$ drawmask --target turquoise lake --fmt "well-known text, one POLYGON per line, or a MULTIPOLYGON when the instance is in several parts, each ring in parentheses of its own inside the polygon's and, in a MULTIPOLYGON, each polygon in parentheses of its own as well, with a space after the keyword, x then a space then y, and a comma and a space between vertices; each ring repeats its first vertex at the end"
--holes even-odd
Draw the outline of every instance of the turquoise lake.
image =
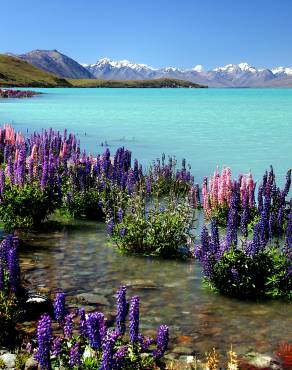
POLYGON ((9 99, 0 101, 0 123, 9 122, 24 132, 50 127, 62 130, 66 127, 70 131, 78 134, 82 146, 94 154, 102 151, 101 142, 107 142, 112 150, 120 146, 124 146, 132 150, 134 156, 146 166, 164 152, 169 155, 175 155, 179 160, 185 157, 192 167, 192 171, 197 182, 201 183, 202 178, 212 173, 215 167, 226 165, 231 167, 234 175, 252 170, 257 181, 267 167, 272 163, 281 185, 287 169, 291 168, 292 138, 292 89, 34 89, 46 93, 41 96, 25 100, 9 99))

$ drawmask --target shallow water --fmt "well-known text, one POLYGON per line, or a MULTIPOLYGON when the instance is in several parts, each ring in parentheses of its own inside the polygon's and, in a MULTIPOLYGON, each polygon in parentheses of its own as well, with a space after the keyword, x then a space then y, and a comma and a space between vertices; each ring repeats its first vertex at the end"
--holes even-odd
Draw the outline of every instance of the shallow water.
POLYGON ((160 323, 164 323, 170 326, 171 338, 171 349, 180 353, 203 353, 214 346, 222 351, 229 349, 231 342, 238 353, 245 354, 253 349, 261 353, 273 354, 280 341, 292 341, 292 312, 291 305, 281 302, 251 303, 223 297, 202 289, 201 267, 194 261, 187 262, 121 255, 109 242, 104 231, 104 225, 82 221, 77 221, 69 225, 63 226, 57 231, 30 236, 27 246, 21 250, 21 264, 27 278, 38 288, 49 287, 53 291, 62 290, 71 298, 83 293, 92 293, 97 295, 97 300, 105 301, 103 305, 97 305, 97 309, 109 314, 114 311, 115 293, 120 284, 127 284, 129 297, 136 294, 141 296, 141 330, 152 335, 160 323))
POLYGON ((31 131, 51 127, 62 130, 66 127, 72 132, 77 133, 83 147, 92 152, 105 150, 98 145, 106 140, 112 150, 122 145, 131 149, 134 155, 146 165, 152 160, 160 156, 162 152, 181 158, 185 157, 192 166, 192 170, 197 182, 201 183, 203 177, 209 175, 217 165, 227 165, 232 167, 235 176, 240 172, 253 171, 256 179, 260 179, 264 171, 272 163, 282 184, 287 169, 291 167, 292 135, 292 89, 67 89, 62 89, 34 89, 46 93, 31 99, 1 99, 0 104, 0 123, 11 122, 18 129, 31 131))

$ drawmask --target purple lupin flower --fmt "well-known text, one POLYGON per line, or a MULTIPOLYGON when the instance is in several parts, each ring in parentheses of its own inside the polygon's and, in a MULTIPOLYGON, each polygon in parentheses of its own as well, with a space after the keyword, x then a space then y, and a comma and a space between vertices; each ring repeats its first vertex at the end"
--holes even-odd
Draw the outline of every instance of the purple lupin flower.
POLYGON ((36 360, 38 361, 41 370, 51 370, 50 349, 50 342, 52 335, 52 324, 49 315, 45 314, 44 313, 38 323, 37 332, 37 334, 38 346, 36 354, 36 360))
POLYGON ((63 293, 57 293, 57 294, 54 301, 54 312, 55 318, 59 324, 60 326, 64 323, 65 315, 65 294, 63 293))
POLYGON ((63 330, 64 332, 64 337, 67 339, 71 339, 73 335, 73 322, 74 314, 72 313, 70 313, 65 316, 65 321, 63 330))
POLYGON ((211 244, 212 252, 216 253, 216 252, 219 248, 219 232, 217 223, 217 219, 216 218, 212 218, 211 223, 211 244))
POLYGON ((247 229, 249 214, 249 210, 247 204, 247 202, 244 207, 243 211, 241 215, 240 222, 240 230, 244 237, 247 237, 248 235, 248 229, 247 229))
POLYGON ((0 169, 0 196, 2 197, 4 195, 5 187, 5 173, 3 169, 0 169))
POLYGON ((74 367, 74 366, 78 368, 81 364, 80 351, 80 343, 78 342, 76 342, 72 347, 70 351, 69 362, 70 366, 74 367))
POLYGON ((292 208, 289 213, 288 218, 286 230, 286 245, 289 251, 290 247, 292 250, 292 208))
POLYGON ((285 186, 283 192, 284 197, 288 195, 290 189, 291 183, 291 170, 290 168, 287 172, 286 177, 286 181, 285 186))
POLYGON ((228 214, 227 235, 227 241, 229 246, 233 245, 237 245, 237 200, 238 196, 237 192, 233 189, 231 200, 231 202, 228 214))
POLYGON ((86 334, 86 319, 85 310, 82 308, 80 308, 79 311, 80 322, 79 323, 79 332, 80 336, 85 336, 86 334))
POLYGON ((120 237, 123 238, 125 236, 126 232, 127 229, 124 227, 122 227, 119 232, 120 237))
POLYGON ((100 330, 100 315, 102 314, 94 312, 96 313, 90 313, 87 318, 86 325, 86 332, 89 343, 92 348, 101 350, 102 340, 100 330))
POLYGON ((254 226, 254 230, 253 239, 251 243, 247 243, 247 252, 252 258, 260 249, 261 244, 260 243, 260 223, 258 223, 254 226))
POLYGON ((122 223, 123 221, 123 219, 124 213, 122 208, 120 208, 118 212, 118 223, 122 223))
POLYGON ((121 335, 125 334, 126 327, 125 323, 128 310, 128 303, 126 299, 126 288, 125 286, 121 286, 117 293, 117 314, 116 318, 117 328, 118 333, 121 335))
POLYGON ((59 337, 55 337, 57 338, 53 338, 55 339, 53 340, 51 349, 53 356, 57 357, 58 356, 61 354, 62 348, 63 338, 59 337))
POLYGON ((5 287, 4 274, 4 262, 2 257, 0 255, 0 291, 3 291, 5 287))
POLYGON ((130 333, 130 339, 133 344, 137 343, 138 339, 139 331, 139 306, 140 300, 139 296, 135 296, 131 298, 130 310, 129 319, 129 324, 130 330, 129 335, 130 333))
POLYGON ((281 234, 283 230, 284 213, 284 208, 285 207, 281 206, 278 211, 277 220, 277 229, 279 234, 281 234))
POLYGON ((145 337, 144 335, 140 334, 138 336, 138 340, 140 344, 141 348, 141 349, 143 352, 147 350, 148 350, 148 349, 153 342, 154 344, 154 339, 151 337, 145 337))
POLYGON ((114 222, 113 220, 109 220, 107 224, 107 233, 110 235, 108 236, 113 236, 115 223, 114 222))
POLYGON ((158 332, 157 341, 157 346, 153 351, 153 357, 157 360, 161 358, 164 354, 167 349, 169 340, 169 330, 168 326, 164 325, 161 325, 159 328, 158 332))
POLYGON ((119 335, 117 332, 112 332, 107 334, 107 337, 103 346, 103 351, 101 363, 99 370, 112 370, 113 361, 114 349, 115 342, 119 335))
POLYGON ((127 355, 128 351, 128 346, 126 345, 122 345, 117 351, 115 354, 113 359, 114 359, 115 368, 116 370, 120 370, 123 364, 124 359, 127 355))
POLYGON ((17 246, 13 246, 9 249, 7 257, 8 270, 9 280, 9 284, 11 289, 14 293, 18 290, 20 283, 20 269, 17 251, 17 246))
POLYGON ((207 227, 204 225, 201 232, 201 240, 202 252, 203 254, 209 251, 210 247, 210 240, 207 227))

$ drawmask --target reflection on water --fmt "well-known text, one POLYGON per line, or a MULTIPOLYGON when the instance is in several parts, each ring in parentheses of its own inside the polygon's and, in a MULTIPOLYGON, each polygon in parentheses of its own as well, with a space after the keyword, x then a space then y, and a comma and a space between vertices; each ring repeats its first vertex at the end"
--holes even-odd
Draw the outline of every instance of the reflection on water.
POLYGON ((169 325, 171 332, 171 347, 186 352, 194 351, 202 353, 214 346, 224 351, 232 344, 239 353, 245 353, 251 350, 272 354, 280 341, 292 339, 292 313, 291 304, 280 302, 256 303, 242 302, 213 294, 202 289, 201 268, 195 261, 183 262, 173 260, 169 261, 144 257, 142 258, 122 255, 109 245, 105 232, 104 225, 81 221, 77 221, 56 231, 30 236, 26 246, 21 251, 21 264, 26 276, 36 287, 50 287, 53 291, 62 290, 69 296, 75 296, 82 293, 91 293, 105 298, 111 305, 98 308, 105 312, 112 312, 114 305, 114 295, 120 284, 127 284, 129 295, 137 294, 141 296, 141 329, 151 334, 161 322, 169 325))

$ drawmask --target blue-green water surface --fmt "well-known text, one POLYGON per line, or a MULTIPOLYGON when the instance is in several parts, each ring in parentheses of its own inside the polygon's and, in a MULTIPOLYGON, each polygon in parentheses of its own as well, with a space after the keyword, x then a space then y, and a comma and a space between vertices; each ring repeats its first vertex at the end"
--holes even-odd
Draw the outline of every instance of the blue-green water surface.
POLYGON ((162 153, 176 155, 178 159, 185 157, 192 166, 192 171, 197 181, 201 182, 202 177, 210 174, 216 166, 227 165, 231 167, 235 176, 240 172, 244 173, 251 169, 258 180, 269 165, 273 164, 281 183, 287 169, 291 167, 292 139, 292 89, 69 89, 35 89, 46 94, 30 99, 2 99, 0 103, 0 123, 11 122, 18 130, 29 131, 50 127, 62 130, 66 128, 79 136, 82 146, 93 153, 102 151, 101 142, 107 142, 112 150, 122 145, 132 149, 133 155, 147 165, 162 153))

